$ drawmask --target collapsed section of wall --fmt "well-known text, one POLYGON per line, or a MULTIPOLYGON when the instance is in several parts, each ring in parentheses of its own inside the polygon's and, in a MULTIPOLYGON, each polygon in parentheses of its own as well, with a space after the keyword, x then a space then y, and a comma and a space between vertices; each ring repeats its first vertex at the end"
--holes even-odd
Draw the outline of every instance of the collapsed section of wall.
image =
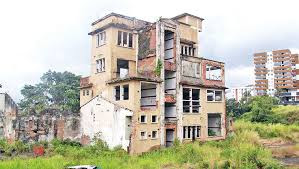
POLYGON ((14 129, 16 133, 16 138, 24 142, 50 141, 55 138, 62 139, 69 139, 79 141, 80 139, 79 135, 80 133, 80 120, 79 113, 66 112, 62 112, 58 110, 54 109, 49 109, 37 114, 31 114, 20 116, 18 116, 14 123, 14 129))

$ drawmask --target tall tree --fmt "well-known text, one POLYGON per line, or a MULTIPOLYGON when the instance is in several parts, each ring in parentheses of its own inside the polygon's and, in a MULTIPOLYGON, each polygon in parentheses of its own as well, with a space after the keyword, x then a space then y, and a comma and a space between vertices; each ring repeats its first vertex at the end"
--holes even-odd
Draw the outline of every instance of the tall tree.
POLYGON ((79 109, 79 99, 80 95, 79 93, 80 77, 70 72, 64 71, 66 72, 57 72, 49 70, 48 72, 44 73, 41 79, 41 83, 34 85, 25 85, 21 92, 24 97, 19 104, 20 108, 27 112, 32 111, 39 112, 43 110, 48 108, 52 108, 59 109, 63 111, 70 111, 77 112, 79 109))

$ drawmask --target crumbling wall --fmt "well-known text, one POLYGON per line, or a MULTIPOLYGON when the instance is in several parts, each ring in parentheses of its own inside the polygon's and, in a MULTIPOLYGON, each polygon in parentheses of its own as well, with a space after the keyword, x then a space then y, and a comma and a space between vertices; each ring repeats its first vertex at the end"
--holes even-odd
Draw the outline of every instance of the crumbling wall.
POLYGON ((156 29, 153 27, 150 26, 145 28, 138 33, 138 75, 141 76, 150 77, 154 77, 156 76, 154 70, 155 72, 156 64, 156 29))
POLYGON ((0 138, 4 138, 10 140, 14 140, 16 136, 16 134, 13 128, 14 122, 16 118, 18 112, 17 105, 7 93, 0 93, 0 138))
POLYGON ((16 131, 17 135, 17 139, 26 142, 49 141, 55 138, 62 139, 69 139, 79 141, 80 125, 80 120, 79 113, 66 112, 62 112, 58 110, 52 109, 51 110, 47 110, 38 114, 30 114, 17 117, 14 126, 15 126, 14 130, 16 131))

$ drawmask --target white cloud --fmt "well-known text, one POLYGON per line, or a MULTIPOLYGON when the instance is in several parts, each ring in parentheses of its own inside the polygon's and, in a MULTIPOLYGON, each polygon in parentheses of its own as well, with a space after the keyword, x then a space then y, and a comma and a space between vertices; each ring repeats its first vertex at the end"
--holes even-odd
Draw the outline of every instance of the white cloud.
POLYGON ((227 68, 226 71, 225 76, 226 80, 226 84, 229 88, 232 87, 236 87, 250 85, 254 84, 254 77, 255 79, 254 72, 254 66, 243 66, 242 65, 235 67, 231 68, 227 68))
POLYGON ((154 22, 161 16, 170 17, 186 12, 205 18, 203 31, 200 36, 201 40, 200 49, 203 56, 213 59, 225 61, 227 70, 227 85, 242 83, 248 81, 247 77, 237 76, 239 80, 230 76, 237 72, 228 73, 237 66, 244 68, 252 65, 252 54, 257 51, 287 48, 299 48, 299 19, 297 13, 298 1, 287 0, 283 1, 267 1, 253 0, 249 1, 231 0, 224 1, 218 0, 207 1, 203 0, 192 0, 184 2, 177 0, 166 1, 154 0, 146 2, 134 0, 61 0, 11 0, 1 2, 0 9, 0 81, 10 92, 14 99, 20 99, 20 90, 24 84, 32 84, 37 83, 42 73, 50 69, 60 71, 68 70, 78 74, 89 75, 90 47, 90 38, 87 34, 91 28, 89 23, 111 12, 119 13, 154 22))

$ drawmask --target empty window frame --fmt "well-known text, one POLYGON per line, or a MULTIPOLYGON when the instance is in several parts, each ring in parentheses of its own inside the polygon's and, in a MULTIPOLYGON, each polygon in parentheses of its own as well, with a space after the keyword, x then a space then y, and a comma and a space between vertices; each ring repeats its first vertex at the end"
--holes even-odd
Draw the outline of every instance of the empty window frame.
POLYGON ((96 69, 97 73, 105 71, 105 58, 101 58, 101 59, 96 60, 96 69))
POLYGON ((118 36, 117 45, 125 47, 129 47, 132 48, 133 46, 133 34, 131 33, 120 31, 118 31, 118 36))
POLYGON ((223 92, 218 90, 207 90, 207 101, 211 102, 216 101, 222 101, 223 99, 223 92))
POLYGON ((222 79, 222 70, 220 66, 216 66, 208 65, 207 63, 206 68, 206 79, 209 80, 217 80, 221 81, 222 79))
POLYGON ((152 131, 151 137, 153 138, 151 139, 155 139, 158 138, 158 132, 156 131, 152 131))
POLYGON ((129 72, 129 62, 128 60, 118 59, 117 60, 117 76, 121 78, 123 78, 127 76, 129 72))
POLYGON ((116 101, 120 100, 120 86, 115 86, 114 91, 115 89, 115 99, 116 101))
POLYGON ((192 46, 194 45, 181 44, 181 55, 186 56, 194 56, 195 52, 196 49, 192 46))
POLYGON ((105 44, 106 40, 106 32, 101 32, 97 34, 96 37, 96 41, 97 47, 98 47, 105 44))
POLYGON ((129 100, 129 85, 124 85, 123 88, 123 100, 129 100))
POLYGON ((201 127, 199 126, 183 126, 183 138, 186 139, 191 139, 200 138, 201 132, 201 127))
POLYGON ((157 123, 158 121, 157 115, 152 115, 151 120, 152 123, 157 123))
POLYGON ((209 115, 208 113, 208 136, 210 137, 217 136, 221 136, 221 115, 219 114, 210 113, 209 115))
POLYGON ((140 123, 147 123, 147 116, 145 115, 140 115, 140 123))
POLYGON ((151 108, 156 107, 157 103, 156 102, 156 91, 157 85, 154 83, 143 83, 142 81, 141 86, 141 107, 144 108, 151 108))
POLYGON ((116 101, 121 100, 129 100, 129 85, 127 84, 128 85, 116 86, 114 87, 115 99, 116 101))
POLYGON ((187 88, 183 88, 183 112, 186 113, 199 113, 200 103, 200 89, 187 88))
POLYGON ((147 138, 147 132, 145 131, 141 131, 140 134, 140 140, 146 140, 147 138))

